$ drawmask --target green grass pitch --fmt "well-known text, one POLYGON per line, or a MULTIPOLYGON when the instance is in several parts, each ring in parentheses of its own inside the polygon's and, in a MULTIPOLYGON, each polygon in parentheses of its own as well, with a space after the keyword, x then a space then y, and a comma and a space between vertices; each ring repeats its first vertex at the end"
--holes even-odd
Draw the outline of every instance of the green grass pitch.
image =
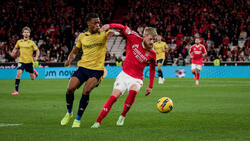
MULTIPOLYGON (((148 96, 144 96, 145 89, 148 84, 148 79, 144 79, 144 85, 137 97, 133 106, 128 114, 123 127, 117 127, 116 122, 123 108, 123 104, 128 93, 119 99, 113 106, 109 114, 103 121, 100 129, 93 129, 90 128, 95 121, 102 107, 111 94, 114 81, 114 79, 105 79, 100 86, 92 91, 89 104, 83 116, 81 123, 81 128, 73 129, 71 127, 73 120, 65 127, 60 126, 60 121, 66 112, 65 97, 65 93, 68 81, 67 79, 44 80, 46 79, 32 81, 26 79, 22 79, 20 85, 20 94, 16 96, 10 95, 14 88, 14 79, 12 80, 0 80, 0 140, 3 141, 65 141, 75 140, 88 141, 185 141, 250 141, 250 79, 200 79, 200 86, 196 86, 193 79, 166 79, 165 85, 158 85, 155 79, 155 85, 152 94, 148 96), (164 114, 159 112, 156 108, 156 103, 158 99, 165 96, 170 97, 174 103, 174 109, 170 113, 164 114)), ((78 104, 81 96, 82 87, 75 92, 75 99, 73 109, 75 118, 78 108, 78 104)))

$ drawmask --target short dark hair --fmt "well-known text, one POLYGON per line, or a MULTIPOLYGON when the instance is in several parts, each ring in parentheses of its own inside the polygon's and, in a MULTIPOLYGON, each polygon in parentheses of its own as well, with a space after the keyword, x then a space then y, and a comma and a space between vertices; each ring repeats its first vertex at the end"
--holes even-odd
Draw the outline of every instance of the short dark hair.
POLYGON ((86 20, 89 21, 93 18, 99 18, 98 14, 96 13, 89 13, 88 15, 87 13, 86 20))

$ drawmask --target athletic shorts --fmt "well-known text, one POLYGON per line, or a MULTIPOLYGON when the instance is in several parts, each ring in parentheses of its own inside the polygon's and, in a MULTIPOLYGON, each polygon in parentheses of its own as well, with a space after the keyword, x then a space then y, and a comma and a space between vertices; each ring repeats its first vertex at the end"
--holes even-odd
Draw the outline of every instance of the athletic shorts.
POLYGON ((191 65, 191 70, 197 69, 201 70, 202 69, 202 65, 192 64, 191 65))
POLYGON ((19 62, 17 68, 17 70, 21 69, 22 71, 25 70, 25 71, 30 73, 34 73, 33 63, 23 63, 19 62))
POLYGON ((101 80, 104 73, 104 71, 102 70, 93 70, 82 67, 78 67, 78 69, 74 71, 74 72, 71 77, 76 77, 78 78, 80 82, 80 86, 79 87, 86 81, 90 78, 94 77, 99 81, 101 80))
POLYGON ((140 79, 134 78, 131 76, 122 71, 121 71, 119 75, 117 77, 113 87, 115 89, 117 89, 121 91, 122 95, 124 95, 124 94, 127 90, 129 91, 131 86, 135 84, 140 89, 143 85, 143 81, 140 79))
POLYGON ((158 60, 157 61, 157 65, 159 63, 163 64, 164 60, 165 59, 160 59, 158 60))

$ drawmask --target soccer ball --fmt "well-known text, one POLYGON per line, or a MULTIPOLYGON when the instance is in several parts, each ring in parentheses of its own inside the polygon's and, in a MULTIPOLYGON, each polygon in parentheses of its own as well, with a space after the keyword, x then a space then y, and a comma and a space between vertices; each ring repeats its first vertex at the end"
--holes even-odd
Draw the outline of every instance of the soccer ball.
POLYGON ((167 113, 171 111, 173 108, 173 103, 171 99, 167 97, 163 97, 158 100, 156 105, 158 110, 163 113, 167 113))

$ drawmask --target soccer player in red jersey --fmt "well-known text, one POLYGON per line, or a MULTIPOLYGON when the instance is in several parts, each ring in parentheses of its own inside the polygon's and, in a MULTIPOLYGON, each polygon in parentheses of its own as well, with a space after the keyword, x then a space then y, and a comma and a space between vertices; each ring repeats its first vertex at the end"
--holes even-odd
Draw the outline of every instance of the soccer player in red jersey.
POLYGON ((192 59, 191 69, 193 74, 194 74, 194 78, 196 81, 196 85, 199 85, 200 71, 202 68, 203 61, 203 57, 207 55, 207 52, 204 46, 200 43, 200 39, 199 38, 195 38, 195 44, 191 46, 190 51, 189 49, 189 54, 192 59))
POLYGON ((120 24, 107 24, 102 27, 102 30, 114 29, 119 30, 121 34, 127 38, 126 49, 126 57, 123 66, 122 70, 119 75, 118 75, 114 84, 113 91, 111 97, 107 100, 102 109, 96 121, 91 128, 99 128, 102 121, 109 112, 112 106, 120 96, 124 95, 124 94, 127 89, 129 93, 125 101, 123 111, 120 116, 117 122, 117 126, 123 126, 125 118, 127 113, 131 107, 135 100, 136 96, 143 84, 143 70, 148 63, 150 66, 150 70, 149 85, 145 92, 145 96, 149 95, 152 90, 154 81, 156 66, 156 53, 153 48, 154 39, 157 35, 156 29, 151 27, 146 27, 143 34, 143 37, 140 37, 139 34, 132 30, 128 27, 120 24))

